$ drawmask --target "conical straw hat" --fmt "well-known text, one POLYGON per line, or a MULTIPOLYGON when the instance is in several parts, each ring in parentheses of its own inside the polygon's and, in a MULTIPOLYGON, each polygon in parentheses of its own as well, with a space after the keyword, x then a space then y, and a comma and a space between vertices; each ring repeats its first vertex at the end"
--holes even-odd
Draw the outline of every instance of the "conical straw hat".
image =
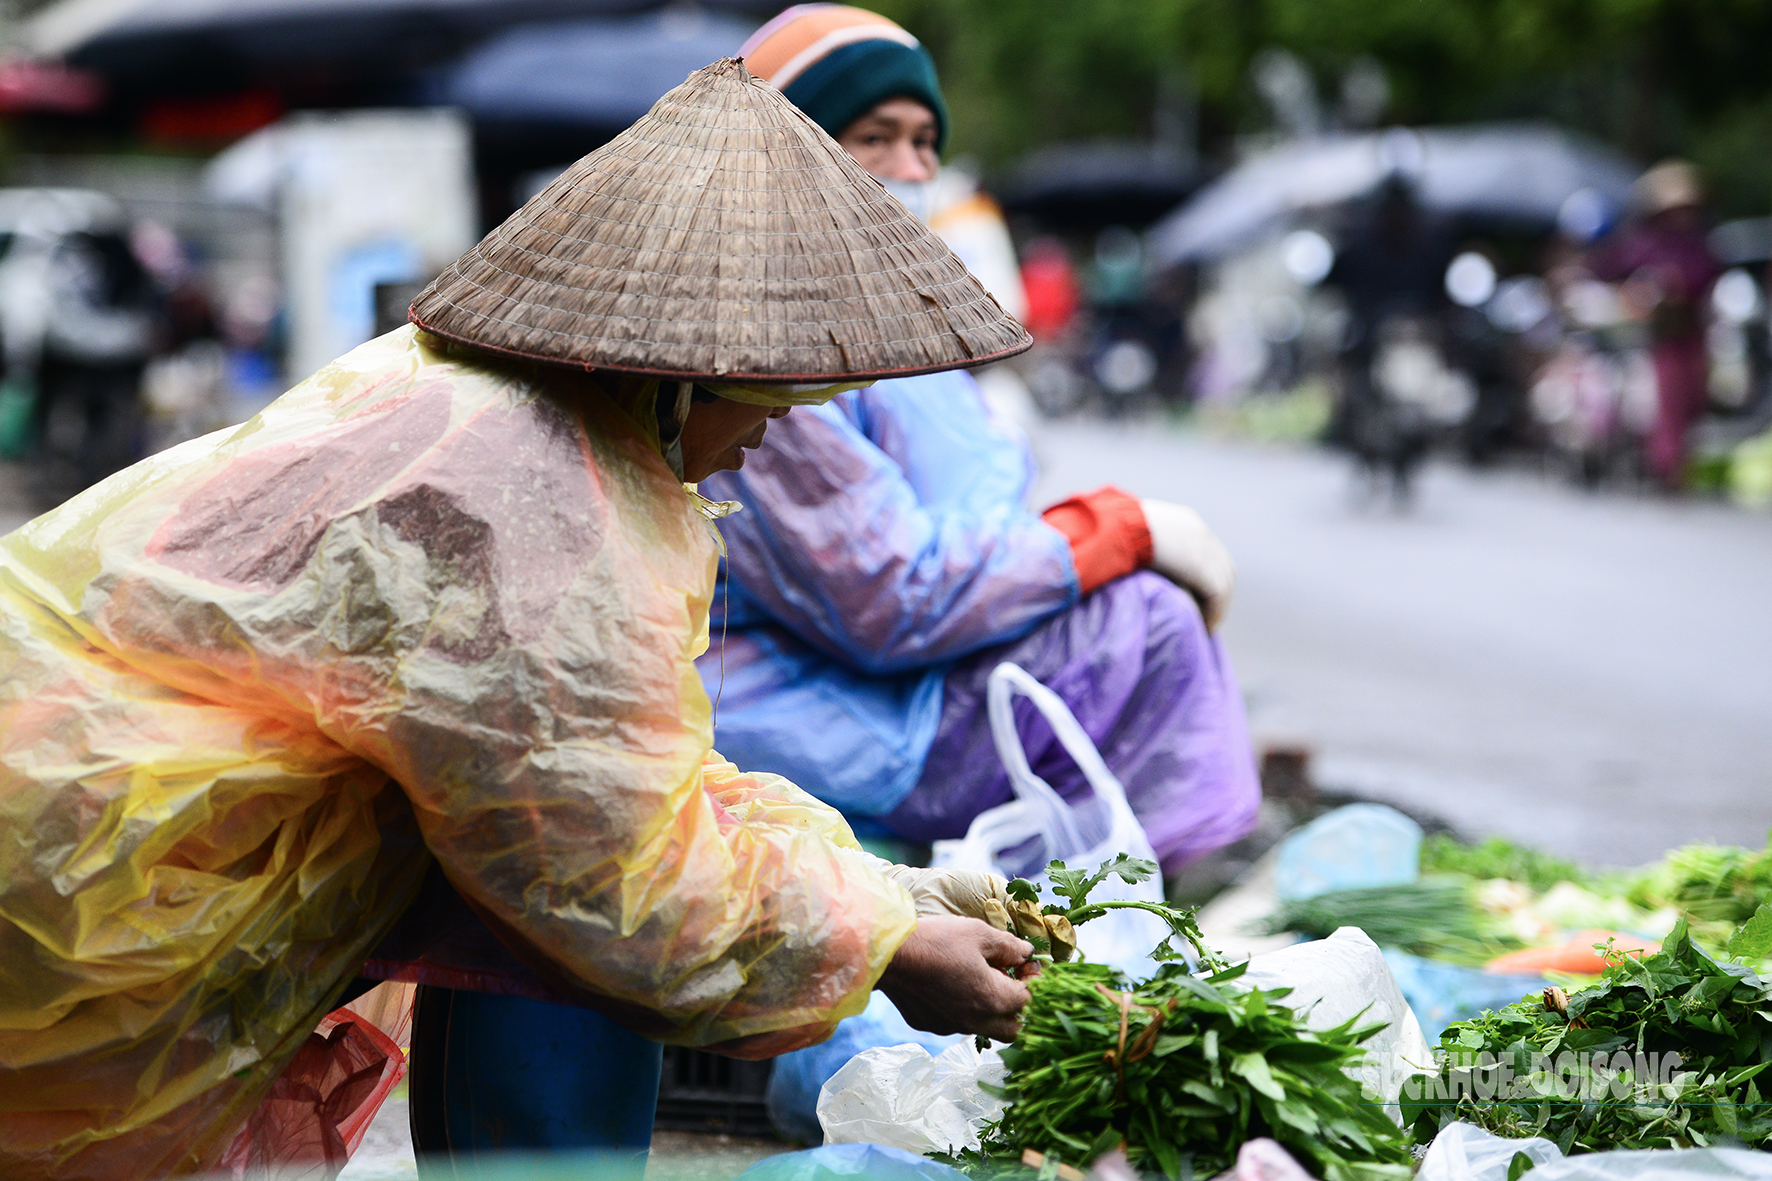
POLYGON ((823 131, 737 60, 726 58, 692 74, 625 132, 579 161, 442 273, 412 304, 411 320, 436 335, 495 352, 543 361, 675 378, 728 382, 838 383, 977 365, 1022 352, 1032 341, 947 248, 823 131))

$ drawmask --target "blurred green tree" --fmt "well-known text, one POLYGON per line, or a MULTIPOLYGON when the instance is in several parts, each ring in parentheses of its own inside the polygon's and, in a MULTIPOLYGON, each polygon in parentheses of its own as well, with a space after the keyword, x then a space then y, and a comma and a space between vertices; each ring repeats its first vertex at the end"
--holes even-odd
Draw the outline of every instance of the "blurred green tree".
POLYGON ((1326 107, 1333 108, 1343 74, 1354 60, 1367 56, 1382 65, 1392 89, 1387 121, 1425 123, 1501 118, 1547 118, 1605 139, 1644 162, 1669 154, 1689 154, 1709 173, 1722 213, 1766 212, 1772 205, 1772 76, 1763 61, 1772 39, 1772 4, 1764 0, 876 0, 874 6, 924 38, 939 61, 955 112, 955 148, 996 166, 1041 143, 1078 138, 1148 134, 1164 80, 1183 78, 1198 96, 1201 145, 1208 153, 1225 149, 1233 136, 1265 128, 1269 117, 1248 76, 1254 55, 1270 45, 1289 49, 1310 67, 1326 107))

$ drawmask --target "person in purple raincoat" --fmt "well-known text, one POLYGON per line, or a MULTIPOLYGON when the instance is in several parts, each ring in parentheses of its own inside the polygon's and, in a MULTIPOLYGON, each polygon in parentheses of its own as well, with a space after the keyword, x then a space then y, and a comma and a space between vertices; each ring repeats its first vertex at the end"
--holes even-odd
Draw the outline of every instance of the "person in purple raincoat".
MULTIPOLYGON (((1036 473, 1025 440, 991 413, 971 375, 956 372, 883 381, 782 421, 742 469, 706 481, 703 494, 746 505, 724 522, 730 595, 715 605, 714 644, 698 666, 717 705, 717 741, 733 757, 790 777, 844 812, 858 831, 919 841, 963 836, 974 817, 1012 795, 990 737, 984 690, 990 670, 1005 659, 1019 664, 1065 699, 1122 783, 1167 872, 1244 835, 1254 824, 1259 792, 1240 694, 1222 644, 1210 633, 1228 600, 1235 571, 1225 550, 1192 510, 1103 487, 1036 514, 1025 506, 1036 473)), ((751 71, 773 83, 914 210, 927 203, 948 121, 929 55, 903 28, 863 10, 823 3, 792 8, 758 31, 740 52, 751 71)), ((1016 715, 1033 770, 1066 796, 1087 794, 1087 782, 1025 700, 1016 715)))
POLYGON ((1631 282, 1651 306, 1649 320, 1657 400, 1656 415, 1644 447, 1649 472, 1664 490, 1677 490, 1684 480, 1688 431, 1704 411, 1708 401, 1707 315, 1711 290, 1721 270, 1708 247, 1701 182, 1693 164, 1668 159, 1643 174, 1632 187, 1636 218, 1598 248, 1591 267, 1601 280, 1631 282))

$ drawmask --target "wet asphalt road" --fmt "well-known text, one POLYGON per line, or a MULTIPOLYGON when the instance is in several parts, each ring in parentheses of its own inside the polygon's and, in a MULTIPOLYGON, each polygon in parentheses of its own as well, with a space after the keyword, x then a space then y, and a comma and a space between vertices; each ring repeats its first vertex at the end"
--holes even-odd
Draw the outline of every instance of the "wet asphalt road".
POLYGON ((1227 442, 1169 428, 1064 422, 1038 428, 1042 502, 1105 482, 1194 505, 1220 533, 1239 561, 1239 589, 1224 634, 1247 695, 1256 742, 1299 741, 1312 746, 1318 782, 1408 803, 1443 816, 1471 836, 1497 832, 1597 865, 1642 863, 1677 843, 1702 839, 1757 845, 1772 824, 1772 517, 1720 505, 1575 490, 1536 475, 1430 468, 1411 513, 1358 502, 1345 461, 1319 451, 1227 442))

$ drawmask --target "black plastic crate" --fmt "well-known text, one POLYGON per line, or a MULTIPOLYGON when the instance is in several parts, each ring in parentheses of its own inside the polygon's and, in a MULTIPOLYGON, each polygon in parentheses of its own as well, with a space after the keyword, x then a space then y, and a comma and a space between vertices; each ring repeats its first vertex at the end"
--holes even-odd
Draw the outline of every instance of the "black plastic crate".
POLYGON ((745 1061, 697 1050, 666 1046, 664 1052, 655 1127, 668 1130, 713 1133, 749 1137, 769 1137, 773 1135, 767 1116, 765 1099, 773 1064, 769 1061, 745 1061))

